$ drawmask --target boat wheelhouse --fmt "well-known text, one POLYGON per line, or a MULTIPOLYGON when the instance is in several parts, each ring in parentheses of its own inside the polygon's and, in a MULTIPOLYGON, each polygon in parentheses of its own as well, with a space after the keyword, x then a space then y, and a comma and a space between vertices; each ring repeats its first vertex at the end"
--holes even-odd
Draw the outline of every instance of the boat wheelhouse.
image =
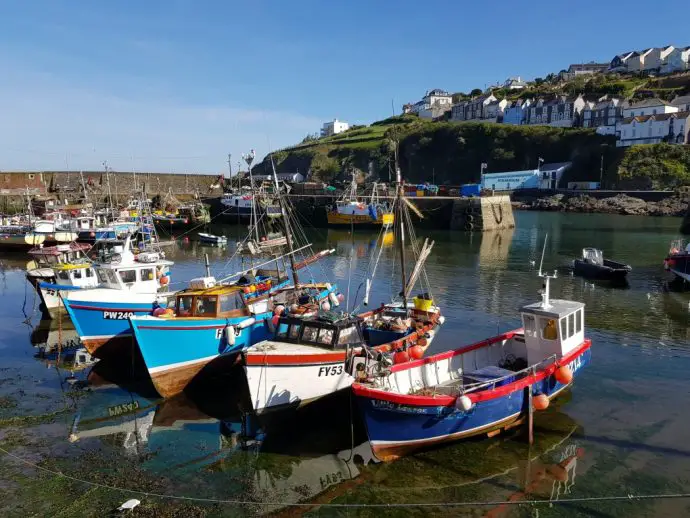
POLYGON ((357 183, 354 173, 348 189, 341 198, 337 200, 335 204, 327 214, 327 219, 330 226, 378 227, 382 226, 387 227, 394 223, 394 215, 389 204, 381 199, 378 192, 378 183, 373 183, 372 192, 369 200, 365 202, 358 199, 357 192, 357 183))

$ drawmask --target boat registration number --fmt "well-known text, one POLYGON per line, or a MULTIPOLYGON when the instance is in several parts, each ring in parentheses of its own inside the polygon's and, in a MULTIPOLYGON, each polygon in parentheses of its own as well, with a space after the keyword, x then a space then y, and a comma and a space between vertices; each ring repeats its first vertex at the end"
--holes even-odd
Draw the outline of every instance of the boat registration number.
POLYGON ((582 358, 583 357, 579 356, 573 360, 569 363, 569 367, 573 373, 574 373, 581 368, 582 364, 582 358))
POLYGON ((122 320, 126 320, 134 316, 134 312, 120 311, 103 311, 103 318, 105 319, 122 320))
POLYGON ((130 403, 126 403, 109 407, 108 408, 108 413, 109 417, 114 417, 118 416, 135 411, 139 409, 140 405, 138 401, 135 401, 130 403))
POLYGON ((343 372, 343 365, 337 365, 333 366, 324 366, 320 367, 318 373, 318 377, 327 376, 332 376, 341 375, 343 372))

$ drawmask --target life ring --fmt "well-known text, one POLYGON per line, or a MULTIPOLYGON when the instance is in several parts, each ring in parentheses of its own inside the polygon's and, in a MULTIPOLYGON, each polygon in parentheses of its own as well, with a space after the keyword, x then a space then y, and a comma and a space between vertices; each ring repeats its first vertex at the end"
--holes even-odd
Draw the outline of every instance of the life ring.
POLYGON ((468 221, 466 221, 464 226, 465 230, 472 231, 470 230, 474 230, 474 225, 472 222, 468 221))
POLYGON ((472 223, 474 220, 474 216, 471 214, 467 214, 464 221, 472 223))

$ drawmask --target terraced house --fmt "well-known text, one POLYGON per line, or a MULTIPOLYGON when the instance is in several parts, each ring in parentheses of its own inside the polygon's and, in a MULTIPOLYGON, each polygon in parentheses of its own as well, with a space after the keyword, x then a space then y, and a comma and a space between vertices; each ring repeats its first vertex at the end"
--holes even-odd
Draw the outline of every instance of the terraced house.
POLYGON ((690 128, 690 111, 680 111, 678 107, 659 99, 648 99, 632 105, 624 109, 624 118, 618 122, 616 127, 617 147, 624 147, 641 144, 656 144, 664 142, 675 144, 688 144, 688 132, 690 128))
POLYGON ((604 135, 615 135, 616 131, 616 124, 623 119, 623 110, 630 105, 627 101, 612 97, 604 96, 594 103, 587 103, 582 112, 582 126, 586 128, 597 128, 597 133, 604 135))

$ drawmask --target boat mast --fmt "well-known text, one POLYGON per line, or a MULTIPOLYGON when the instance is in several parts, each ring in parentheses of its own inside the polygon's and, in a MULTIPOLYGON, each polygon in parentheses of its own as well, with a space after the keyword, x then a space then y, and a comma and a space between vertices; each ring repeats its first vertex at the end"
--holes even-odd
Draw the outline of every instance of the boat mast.
POLYGON ((286 205, 284 198, 280 190, 274 163, 271 155, 271 161, 274 184, 279 203, 280 204, 282 217, 285 230, 285 235, 288 247, 290 264, 292 272, 293 282, 296 289, 299 284, 299 279, 294 257, 294 249, 286 205))
POLYGON ((397 208, 395 217, 398 223, 399 235, 398 243, 401 263, 402 308, 407 312, 407 298, 405 293, 407 281, 406 275, 405 252, 404 234, 403 211, 403 197, 404 193, 401 172, 398 162, 398 144, 396 140, 394 147, 396 178, 396 191, 397 189, 396 200, 397 208))
POLYGON ((249 154, 242 155, 244 159, 248 166, 248 170, 250 179, 251 203, 250 224, 254 226, 256 242, 259 243, 258 219, 256 211, 256 204, 257 198, 254 193, 254 188, 252 170, 252 163, 255 157, 255 151, 252 149, 249 154))

